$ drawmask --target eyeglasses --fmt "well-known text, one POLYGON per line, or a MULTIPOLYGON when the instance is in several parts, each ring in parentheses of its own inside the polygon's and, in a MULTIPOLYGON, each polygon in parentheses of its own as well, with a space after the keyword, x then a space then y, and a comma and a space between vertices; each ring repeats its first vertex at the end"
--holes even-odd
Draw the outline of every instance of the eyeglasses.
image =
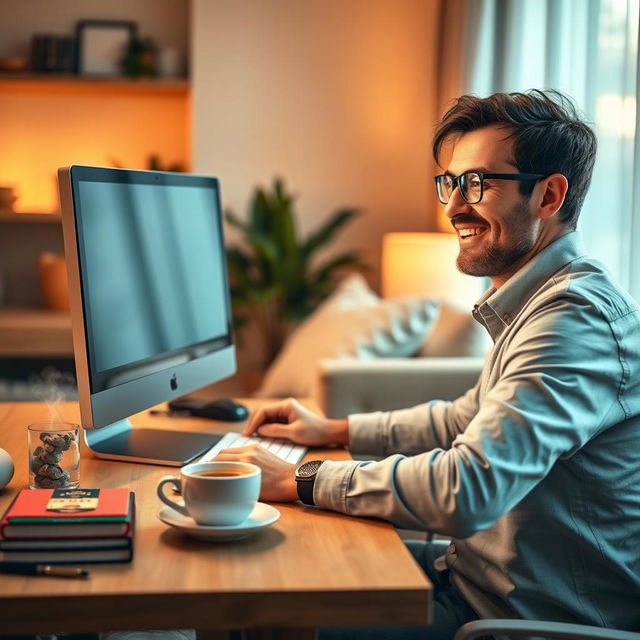
POLYGON ((438 197, 441 203, 446 204, 448 203, 455 188, 459 187, 461 195, 466 202, 470 204, 475 204, 480 202, 483 196, 485 179, 495 179, 521 181, 531 181, 540 179, 545 176, 540 174, 502 173, 485 173, 470 171, 457 176, 453 176, 449 174, 443 174, 435 176, 435 180, 438 197))

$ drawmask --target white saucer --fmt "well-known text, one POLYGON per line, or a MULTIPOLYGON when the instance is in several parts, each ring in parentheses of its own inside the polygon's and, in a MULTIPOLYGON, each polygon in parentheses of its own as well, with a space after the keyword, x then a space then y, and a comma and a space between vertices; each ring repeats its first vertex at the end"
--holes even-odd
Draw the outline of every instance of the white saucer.
POLYGON ((247 537, 255 532, 276 522, 280 517, 280 512, 274 507, 264 503, 258 502, 253 510, 245 521, 239 524, 230 526, 207 526, 196 523, 194 519, 183 515, 168 506, 163 507, 158 514, 159 519, 171 526, 178 529, 191 536, 200 539, 210 541, 228 541, 237 540, 247 537))

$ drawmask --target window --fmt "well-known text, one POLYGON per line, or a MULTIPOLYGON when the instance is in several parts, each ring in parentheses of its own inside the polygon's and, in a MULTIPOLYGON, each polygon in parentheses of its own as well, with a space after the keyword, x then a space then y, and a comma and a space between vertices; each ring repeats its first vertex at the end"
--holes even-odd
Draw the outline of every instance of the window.
POLYGON ((638 42, 639 0, 472 0, 468 5, 466 25, 469 43, 463 67, 465 91, 482 96, 498 91, 521 91, 531 88, 555 88, 571 96, 595 129, 599 146, 591 187, 584 204, 579 225, 590 253, 604 262, 619 282, 640 301, 640 213, 640 153, 636 139, 638 68, 638 42))

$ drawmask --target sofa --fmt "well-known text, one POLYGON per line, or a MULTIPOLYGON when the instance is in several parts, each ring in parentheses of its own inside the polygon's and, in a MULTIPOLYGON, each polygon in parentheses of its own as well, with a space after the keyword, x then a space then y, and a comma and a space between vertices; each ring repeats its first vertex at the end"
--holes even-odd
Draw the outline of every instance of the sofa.
POLYGON ((472 387, 479 377, 490 342, 485 329, 472 318, 470 309, 463 309, 449 302, 424 296, 389 299, 381 299, 370 288, 362 276, 353 274, 343 282, 325 302, 291 334, 279 355, 267 371, 262 384, 255 394, 260 397, 312 397, 329 417, 342 417, 354 413, 393 409, 411 406, 433 399, 454 400, 472 387))
POLYGON ((474 386, 481 372, 485 359, 481 357, 457 357, 444 357, 389 358, 371 361, 335 359, 325 359, 319 363, 317 400, 325 415, 336 418, 355 413, 363 413, 375 411, 384 411, 413 406, 432 399, 454 400, 474 386))

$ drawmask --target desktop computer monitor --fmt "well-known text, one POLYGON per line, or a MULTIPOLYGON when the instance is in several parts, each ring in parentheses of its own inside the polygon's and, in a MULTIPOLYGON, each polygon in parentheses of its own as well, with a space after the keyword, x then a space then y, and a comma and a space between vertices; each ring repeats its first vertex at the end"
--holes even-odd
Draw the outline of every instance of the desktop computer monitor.
POLYGON ((235 358, 218 180, 213 177, 154 171, 141 171, 73 165, 58 171, 80 413, 86 443, 100 457, 180 466, 196 457, 215 443, 215 435, 133 427, 127 418, 159 403, 167 401, 235 373, 235 358))

